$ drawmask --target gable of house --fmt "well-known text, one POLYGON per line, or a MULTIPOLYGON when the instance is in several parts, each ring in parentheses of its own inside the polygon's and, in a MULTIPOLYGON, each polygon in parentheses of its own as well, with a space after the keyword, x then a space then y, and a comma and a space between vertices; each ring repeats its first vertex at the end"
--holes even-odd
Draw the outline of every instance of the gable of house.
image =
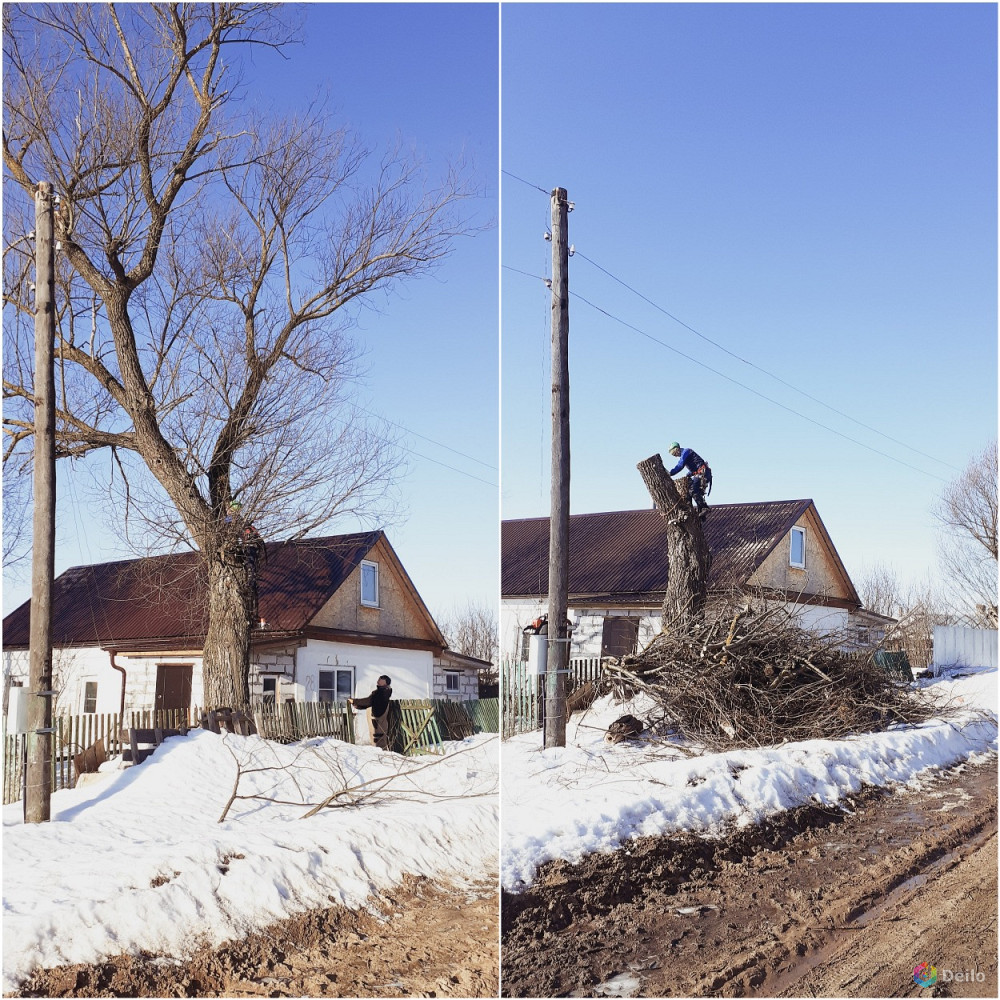
POLYGON ((447 644, 387 539, 381 534, 345 577, 343 582, 309 619, 308 625, 315 628, 333 629, 386 637, 401 637, 425 641, 443 648, 447 644), (373 574, 376 585, 375 601, 368 600, 363 592, 363 575, 367 575, 366 586, 371 587, 373 574))

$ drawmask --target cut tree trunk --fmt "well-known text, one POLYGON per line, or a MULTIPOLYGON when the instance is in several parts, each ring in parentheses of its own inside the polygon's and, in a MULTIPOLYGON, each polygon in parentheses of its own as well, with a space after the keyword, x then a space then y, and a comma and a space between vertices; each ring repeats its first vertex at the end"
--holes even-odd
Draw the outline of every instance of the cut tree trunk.
POLYGON ((223 550, 210 559, 208 569, 209 597, 209 625, 203 652, 203 680, 205 707, 245 710, 249 707, 249 672, 251 631, 256 620, 256 591, 251 566, 242 552, 223 550))
POLYGON ((708 576, 711 563, 711 553, 705 539, 701 521, 688 499, 688 479, 672 480, 668 475, 660 455, 656 454, 639 463, 637 467, 656 507, 663 517, 665 528, 668 571, 668 579, 663 605, 663 627, 667 628, 668 623, 690 617, 699 617, 703 613, 708 591, 708 576))

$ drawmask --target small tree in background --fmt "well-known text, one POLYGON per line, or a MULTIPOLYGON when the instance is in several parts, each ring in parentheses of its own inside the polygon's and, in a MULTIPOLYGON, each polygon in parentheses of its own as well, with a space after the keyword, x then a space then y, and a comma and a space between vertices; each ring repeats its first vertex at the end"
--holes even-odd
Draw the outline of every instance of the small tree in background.
MULTIPOLYGON (((438 622, 450 648, 456 652, 492 663, 491 669, 481 671, 479 677, 480 694, 485 697, 498 683, 499 644, 497 612, 494 606, 470 600, 463 608, 454 608, 438 622)), ((494 692, 488 696, 496 696, 494 692)))
POLYGON ((993 440, 982 453, 970 462, 963 473, 944 490, 932 513, 943 529, 939 544, 941 565, 953 587, 964 617, 986 627, 997 628, 998 533, 998 462, 997 441, 993 440))

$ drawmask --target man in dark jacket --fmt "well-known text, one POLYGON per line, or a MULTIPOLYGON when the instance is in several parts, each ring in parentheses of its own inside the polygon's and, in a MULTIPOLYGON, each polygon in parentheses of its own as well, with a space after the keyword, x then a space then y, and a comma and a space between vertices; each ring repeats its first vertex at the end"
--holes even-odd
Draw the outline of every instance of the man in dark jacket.
POLYGON ((378 678, 376 687, 367 698, 355 699, 347 699, 347 705, 362 709, 371 708, 376 747, 385 750, 391 749, 389 742, 389 720, 388 707, 392 695, 391 680, 387 675, 382 675, 378 678))
POLYGON ((672 442, 668 452, 679 461, 668 473, 671 477, 686 468, 689 474, 688 489, 689 498, 699 511, 699 515, 703 520, 709 508, 705 500, 705 491, 711 489, 712 475, 710 467, 696 452, 689 448, 681 448, 678 442, 672 442))

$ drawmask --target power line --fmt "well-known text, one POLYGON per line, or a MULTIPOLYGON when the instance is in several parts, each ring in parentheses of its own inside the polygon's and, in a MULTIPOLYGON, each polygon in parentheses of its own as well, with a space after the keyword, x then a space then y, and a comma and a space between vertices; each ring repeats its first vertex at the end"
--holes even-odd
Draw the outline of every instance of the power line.
MULTIPOLYGON (((613 314, 585 298, 578 293, 571 291, 571 295, 607 317, 659 345, 703 368, 769 402, 776 406, 863 448, 928 477, 947 483, 948 480, 919 468, 885 453, 788 406, 693 357, 613 314)), ((508 265, 502 265, 503 268, 533 279, 545 281, 541 276, 528 273, 508 265)))
POLYGON ((487 485, 495 489, 499 489, 498 484, 494 483, 432 458, 417 452, 405 446, 401 446, 406 451, 415 456, 426 460, 450 470, 487 485))
POLYGON ((508 170, 502 169, 502 173, 546 195, 550 195, 549 191, 540 186, 528 181, 508 170))
POLYGON ((399 423, 355 403, 351 403, 355 409, 376 417, 406 432, 429 442, 460 456, 483 466, 492 471, 498 471, 497 467, 436 440, 406 427, 399 423))
MULTIPOLYGON (((744 364, 759 371, 783 385, 812 401, 891 442, 917 454, 924 455, 925 451, 909 445, 871 426, 830 404, 814 396, 770 371, 737 354, 718 342, 703 334, 643 294, 623 280, 578 250, 574 255, 580 257, 647 303, 704 341, 744 364)), ((962 470, 946 462, 941 462, 958 471, 962 470)))
POLYGON ((946 479, 928 472, 870 446, 780 402, 670 345, 604 309, 575 292, 570 294, 602 314, 651 341, 663 347, 722 378, 783 409, 846 440, 907 468, 939 481, 947 483, 946 479))

